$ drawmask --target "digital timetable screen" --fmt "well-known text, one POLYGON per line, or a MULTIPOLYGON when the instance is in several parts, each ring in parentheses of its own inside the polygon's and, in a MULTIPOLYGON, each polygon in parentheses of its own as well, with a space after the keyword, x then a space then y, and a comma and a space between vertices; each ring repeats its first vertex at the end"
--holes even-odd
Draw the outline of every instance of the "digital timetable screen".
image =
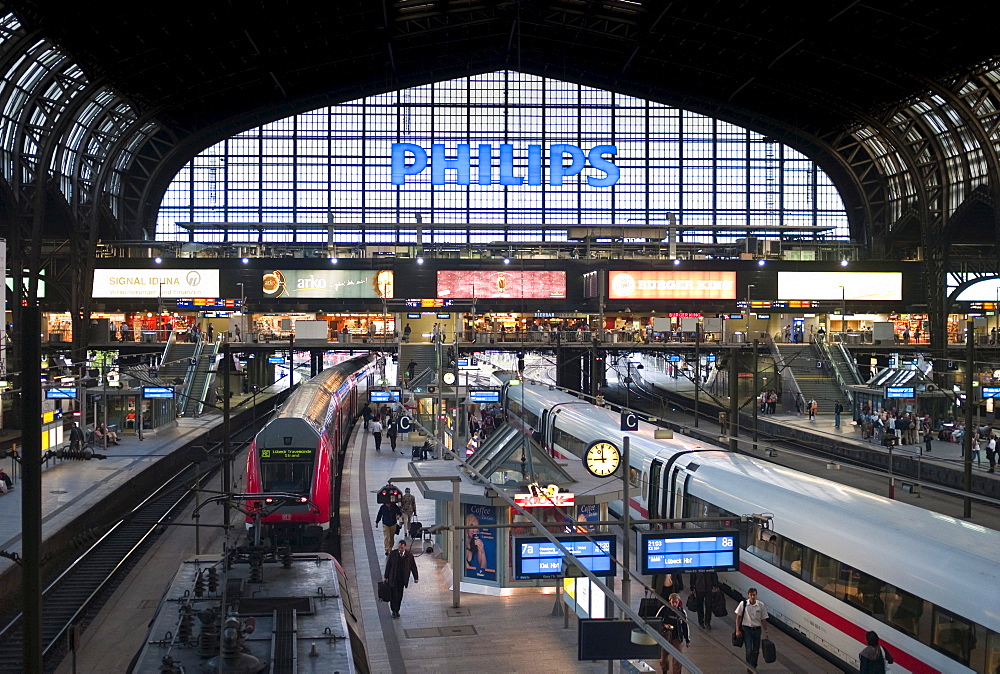
MULTIPOLYGON (((519 580, 558 578, 563 577, 563 551, 544 537, 530 537, 516 536, 514 540, 514 577, 519 580)), ((616 576, 613 558, 616 554, 616 539, 614 535, 606 534, 592 534, 590 535, 559 535, 558 539, 582 564, 587 569, 598 576, 616 576)))
POLYGON ((739 569, 739 531, 716 531, 678 530, 666 532, 645 532, 640 534, 640 556, 641 574, 657 574, 666 571, 735 571, 739 569))

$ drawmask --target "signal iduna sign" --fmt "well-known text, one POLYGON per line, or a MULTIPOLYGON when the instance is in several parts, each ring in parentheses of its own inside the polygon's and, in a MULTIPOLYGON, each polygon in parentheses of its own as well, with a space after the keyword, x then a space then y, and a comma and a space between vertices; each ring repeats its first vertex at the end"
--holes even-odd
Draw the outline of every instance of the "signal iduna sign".
POLYGON ((119 297, 144 298, 216 298, 220 295, 219 282, 219 271, 214 269, 94 269, 93 298, 114 298, 119 297))

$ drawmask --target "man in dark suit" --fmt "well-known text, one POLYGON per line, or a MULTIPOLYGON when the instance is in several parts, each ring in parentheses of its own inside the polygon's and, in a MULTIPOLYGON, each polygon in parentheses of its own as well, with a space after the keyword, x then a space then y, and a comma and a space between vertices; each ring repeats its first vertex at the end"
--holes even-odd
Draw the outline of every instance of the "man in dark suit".
POLYGON ((390 606, 393 618, 400 618, 399 612, 404 590, 408 585, 411 573, 415 583, 419 583, 418 572, 414 556, 408 551, 405 540, 400 540, 397 549, 390 553, 386 561, 384 576, 384 581, 389 585, 391 594, 390 599, 390 606))

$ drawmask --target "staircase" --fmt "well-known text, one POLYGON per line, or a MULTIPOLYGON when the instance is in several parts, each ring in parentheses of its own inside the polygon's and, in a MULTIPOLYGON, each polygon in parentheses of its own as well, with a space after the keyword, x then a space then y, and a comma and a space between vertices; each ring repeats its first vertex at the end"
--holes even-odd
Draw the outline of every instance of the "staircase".
MULTIPOLYGON (((790 370, 805 400, 815 399, 818 403, 820 414, 832 414, 835 401, 840 401, 846 410, 850 408, 849 402, 845 397, 835 377, 826 367, 816 368, 817 361, 824 360, 813 344, 776 344, 777 348, 788 370, 790 370)), ((794 405, 789 409, 795 409, 794 405)))
POLYGON ((196 364, 191 384, 188 388, 189 394, 183 405, 183 415, 188 418, 199 416, 203 413, 205 397, 216 374, 214 369, 220 342, 216 341, 211 343, 205 343, 196 364))
POLYGON ((829 344, 829 353, 831 362, 840 374, 843 381, 850 385, 859 385, 864 383, 857 368, 855 360, 851 356, 848 350, 841 344, 829 344))
POLYGON ((189 360, 194 356, 198 343, 178 342, 171 340, 165 349, 163 359, 158 374, 158 378, 177 384, 182 384, 186 379, 190 365, 189 360))
POLYGON ((419 376, 426 369, 436 370, 436 358, 435 345, 430 343, 401 343, 398 360, 397 375, 397 384, 402 385, 408 365, 412 361, 416 361, 415 375, 419 376))

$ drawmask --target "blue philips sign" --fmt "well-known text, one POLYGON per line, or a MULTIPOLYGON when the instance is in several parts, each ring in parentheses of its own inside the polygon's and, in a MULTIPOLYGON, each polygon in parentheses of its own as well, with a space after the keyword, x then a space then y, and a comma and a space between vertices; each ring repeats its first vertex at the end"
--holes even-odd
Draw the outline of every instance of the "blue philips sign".
MULTIPOLYGON (((578 146, 566 144, 554 144, 549 147, 549 186, 562 186, 563 178, 580 174, 588 166, 603 173, 605 177, 587 176, 587 184, 592 187, 607 187, 615 185, 620 180, 620 168, 603 155, 617 155, 617 147, 613 145, 597 145, 586 153, 578 146), (564 163, 568 155, 569 163, 564 163)), ((472 185, 472 156, 470 143, 458 143, 454 151, 455 157, 449 160, 444 143, 434 143, 431 150, 431 184, 446 185, 445 171, 455 170, 455 184, 472 185)), ((499 150, 499 185, 543 185, 543 149, 541 145, 528 145, 527 176, 514 176, 514 145, 501 143, 499 150)), ((406 176, 421 174, 428 166, 428 155, 425 149, 413 143, 393 143, 391 151, 391 181, 393 185, 404 185, 406 176)), ((478 144, 476 185, 494 185, 494 147, 489 144, 478 144)))

